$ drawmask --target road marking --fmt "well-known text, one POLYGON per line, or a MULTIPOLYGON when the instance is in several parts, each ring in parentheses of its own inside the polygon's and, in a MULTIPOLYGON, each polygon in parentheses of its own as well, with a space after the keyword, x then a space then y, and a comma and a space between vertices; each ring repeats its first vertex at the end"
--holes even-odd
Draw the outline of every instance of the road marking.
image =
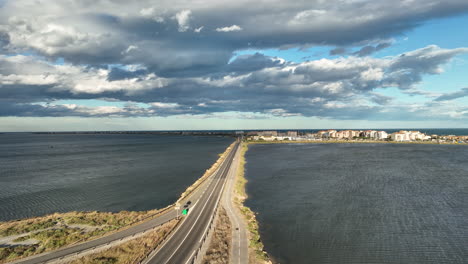
MULTIPOLYGON (((216 209, 222 196, 220 196, 215 205, 213 209, 213 212, 210 214, 214 214, 214 212, 216 209)), ((202 236, 199 242, 200 243, 203 239, 203 233, 204 235, 209 226, 209 221, 205 230, 202 234, 202 236)), ((223 192, 224 188, 227 181, 225 179, 223 185, 221 188, 221 195, 223 192)))
MULTIPOLYGON (((180 243, 179 245, 169 257, 167 261, 163 264, 167 264, 172 258, 185 241, 190 233, 191 233, 196 224, 198 220, 201 216, 203 211, 208 203, 210 201, 211 197, 218 186, 220 181, 222 177, 215 178, 217 177, 221 169, 224 164, 224 162, 210 177, 210 182, 211 181, 208 185, 205 190, 205 192, 215 179, 217 179, 217 181, 214 186, 213 189, 207 199, 205 203, 200 211, 200 213, 196 219, 195 220, 192 226, 183 239, 180 243)), ((152 257, 148 259, 149 261, 160 252, 163 247, 167 245, 167 243, 173 236, 178 230, 174 230, 174 231, 172 235, 170 239, 169 237, 161 247, 159 247, 159 250, 154 253, 153 257, 152 257)), ((230 165, 228 159, 225 159, 226 165, 222 171, 221 175, 223 175, 226 170, 231 171, 228 169, 230 169, 232 162, 235 156, 235 155, 236 154, 232 155, 232 159, 230 165)), ((225 179, 222 188, 221 186, 220 194, 222 194, 224 187, 226 183, 225 179)), ((220 196, 216 203, 216 207, 221 198, 221 196, 220 196)), ((179 229, 182 225, 183 224, 179 225, 177 229, 179 229)), ((197 201, 201 200, 202 194, 201 196, 197 201)), ((233 153, 235 152, 230 152, 233 153)))
MULTIPOLYGON (((177 232, 182 226, 183 223, 182 223, 177 226, 177 227, 172 233, 169 238, 168 236, 163 243, 162 243, 160 247, 159 247, 154 251, 152 252, 155 252, 151 254, 154 256, 148 258, 147 262, 146 263, 149 261, 160 252, 163 247, 166 246, 166 245, 170 240, 177 232)), ((193 207, 200 201, 201 197, 196 201, 196 202, 193 207)), ((211 183, 214 180, 211 180, 210 185, 211 183)), ((191 212, 190 210, 189 214, 191 212)), ((171 257, 172 258, 173 254, 171 257)))
POLYGON ((191 259, 194 255, 196 253, 196 249, 190 256, 186 262, 185 263, 185 264, 189 263, 191 259))
POLYGON ((182 245, 186 239, 193 229, 198 220, 201 216, 204 209, 208 203, 212 195, 216 189, 216 188, 219 183, 219 178, 218 180, 209 196, 201 210, 200 213, 194 222, 192 226, 178 246, 173 252, 165 263, 165 264, 170 262, 168 261, 174 256, 177 251, 182 245))

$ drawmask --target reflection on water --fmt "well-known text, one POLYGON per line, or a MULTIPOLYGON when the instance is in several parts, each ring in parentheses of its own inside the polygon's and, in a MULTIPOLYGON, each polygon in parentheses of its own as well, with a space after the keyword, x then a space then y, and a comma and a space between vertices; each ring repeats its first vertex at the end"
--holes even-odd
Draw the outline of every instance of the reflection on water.
POLYGON ((233 140, 232 138, 147 135, 46 135, 24 134, 0 134, 0 221, 47 214, 58 211, 85 210, 117 211, 124 210, 145 210, 164 207, 175 201, 183 190, 201 176, 233 140))
POLYGON ((428 145, 364 144, 311 144, 289 145, 251 145, 247 155, 246 175, 248 180, 247 190, 249 195, 247 205, 257 212, 261 228, 261 234, 267 249, 279 263, 337 263, 468 263, 468 146, 428 145))

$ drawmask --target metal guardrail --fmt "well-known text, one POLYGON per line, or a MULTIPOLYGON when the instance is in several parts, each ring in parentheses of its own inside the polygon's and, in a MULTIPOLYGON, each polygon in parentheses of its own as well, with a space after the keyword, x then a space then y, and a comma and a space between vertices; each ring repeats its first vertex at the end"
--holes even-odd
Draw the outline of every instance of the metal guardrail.
MULTIPOLYGON (((42 264, 48 263, 52 263, 75 256, 79 256, 81 254, 90 252, 91 255, 93 253, 89 251, 93 251, 100 248, 110 246, 116 243, 117 242, 121 242, 125 240, 130 240, 130 238, 134 238, 134 237, 142 235, 150 231, 158 228, 170 221, 173 219, 167 220, 169 221, 164 222, 157 226, 145 229, 144 230, 126 237, 116 239, 101 245, 97 246, 91 248, 78 251, 68 255, 41 262, 38 263, 44 263, 42 264)), ((176 228, 179 224, 180 223, 179 221, 175 227, 167 233, 166 237, 170 235, 176 228)), ((163 239, 153 248, 157 248, 165 239, 163 239)), ((137 263, 142 263, 141 260, 137 263)), ((146 256, 142 258, 143 260, 146 256)))
MULTIPOLYGON (((221 198, 222 200, 222 194, 218 198, 213 215, 211 217, 208 228, 206 230, 205 234, 203 235, 202 242, 196 250, 194 255, 192 256, 191 257, 191 261, 189 258, 189 263, 193 264, 198 263, 200 263, 204 256, 199 253, 202 253, 202 249, 205 245, 207 243, 207 239, 210 234, 214 231, 215 225, 214 223, 217 218, 219 210, 220 202, 221 198)), ((229 165, 227 169, 228 169, 227 173, 229 173, 230 167, 232 164, 232 160, 231 160, 229 165)), ((235 154, 235 153, 233 148, 229 154, 234 153, 232 157, 233 159, 235 154)), ((221 191, 221 194, 224 190, 225 186, 224 184, 223 187, 221 191)))

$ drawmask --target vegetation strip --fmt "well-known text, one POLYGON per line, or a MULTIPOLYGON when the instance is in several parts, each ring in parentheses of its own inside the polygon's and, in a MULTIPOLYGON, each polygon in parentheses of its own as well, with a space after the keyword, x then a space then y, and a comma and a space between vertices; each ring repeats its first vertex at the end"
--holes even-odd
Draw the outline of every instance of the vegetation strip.
POLYGON ((68 264, 90 264, 92 263, 109 264, 113 263, 118 264, 128 264, 139 263, 160 244, 177 224, 179 220, 171 220, 155 230, 151 231, 142 236, 103 251, 85 256, 81 258, 68 262, 68 264))
POLYGON ((238 207, 242 213, 247 223, 248 232, 249 240, 249 262, 257 264, 258 263, 272 263, 267 253, 264 248, 259 232, 259 226, 254 212, 248 207, 243 204, 248 197, 245 189, 247 181, 245 177, 245 166, 246 162, 245 157, 245 153, 247 152, 249 143, 245 142, 242 142, 241 150, 240 155, 239 168, 236 176, 235 187, 234 189, 235 193, 235 203, 238 207))
POLYGON ((229 256, 232 245, 232 228, 231 223, 227 214, 224 208, 220 205, 218 212, 218 218, 215 225, 214 231, 212 235, 211 242, 202 261, 203 264, 218 263, 229 263, 229 256))
POLYGON ((46 216, 6 222, 0 224, 0 238, 11 237, 9 236, 19 237, 12 241, 14 245, 0 248, 0 263, 4 263, 23 258, 90 240, 118 231, 145 220, 159 214, 160 210, 151 210, 149 211, 135 212, 123 211, 118 213, 100 212, 79 212, 57 213, 46 216), (22 241, 32 241, 37 242, 21 244, 22 241))

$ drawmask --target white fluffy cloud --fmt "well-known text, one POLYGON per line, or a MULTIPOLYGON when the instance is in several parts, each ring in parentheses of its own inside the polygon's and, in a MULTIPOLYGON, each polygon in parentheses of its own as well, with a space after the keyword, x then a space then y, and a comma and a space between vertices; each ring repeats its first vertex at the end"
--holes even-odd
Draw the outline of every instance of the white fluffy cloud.
POLYGON ((243 29, 240 26, 236 25, 231 25, 233 26, 226 27, 216 28, 216 31, 219 32, 229 32, 240 31, 243 29))
POLYGON ((179 32, 183 32, 187 31, 190 27, 190 17, 192 13, 191 10, 183 10, 177 13, 176 12, 175 19, 177 20, 179 27, 179 32))

